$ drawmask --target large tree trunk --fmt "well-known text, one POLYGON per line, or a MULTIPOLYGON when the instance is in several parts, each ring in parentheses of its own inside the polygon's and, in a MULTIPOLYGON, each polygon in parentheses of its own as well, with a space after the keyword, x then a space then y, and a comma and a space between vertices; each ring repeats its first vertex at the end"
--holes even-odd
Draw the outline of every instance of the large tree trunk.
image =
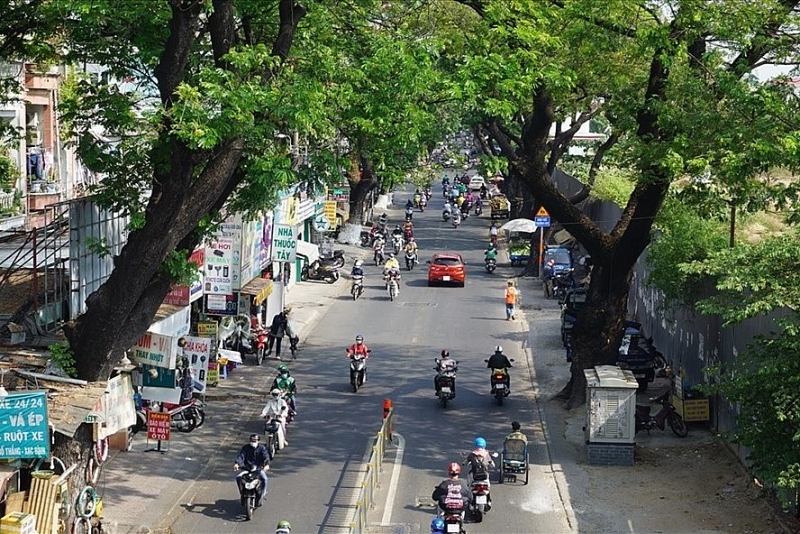
MULTIPOLYGON (((173 281, 161 266, 172 251, 178 249, 190 254, 203 237, 197 233, 198 223, 208 214, 219 210, 242 179, 241 173, 236 172, 242 156, 245 140, 235 138, 222 142, 212 151, 192 150, 178 140, 169 138, 170 124, 164 124, 160 146, 170 148, 164 152, 154 149, 152 155, 155 172, 152 193, 147 206, 145 225, 130 234, 128 241, 114 262, 115 268, 106 282, 87 299, 87 311, 63 328, 75 355, 78 375, 87 380, 105 380, 124 353, 150 325, 173 281)), ((170 31, 160 63, 155 70, 162 103, 167 108, 171 107, 177 86, 184 80, 195 41, 203 36, 200 26, 203 3, 197 2, 187 5, 173 4, 170 31)), ((234 15, 231 0, 214 0, 214 14, 205 24, 212 41, 215 60, 220 68, 227 67, 222 58, 233 46, 234 15)), ((285 58, 291 43, 291 36, 306 10, 288 0, 280 0, 280 28, 272 50, 275 55, 285 58)))
POLYGON ((348 180, 350 184, 350 214, 351 222, 358 224, 364 224, 365 202, 369 194, 377 185, 377 178, 372 167, 371 163, 366 155, 362 154, 354 161, 355 172, 348 173, 348 180))

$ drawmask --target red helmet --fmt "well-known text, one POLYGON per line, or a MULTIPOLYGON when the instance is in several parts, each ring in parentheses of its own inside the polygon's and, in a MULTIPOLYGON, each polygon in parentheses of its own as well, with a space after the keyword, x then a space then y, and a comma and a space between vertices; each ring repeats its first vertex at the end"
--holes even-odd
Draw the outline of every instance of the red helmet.
POLYGON ((448 470, 450 476, 459 475, 461 472, 461 468, 460 464, 454 462, 450 464, 449 463, 448 470))

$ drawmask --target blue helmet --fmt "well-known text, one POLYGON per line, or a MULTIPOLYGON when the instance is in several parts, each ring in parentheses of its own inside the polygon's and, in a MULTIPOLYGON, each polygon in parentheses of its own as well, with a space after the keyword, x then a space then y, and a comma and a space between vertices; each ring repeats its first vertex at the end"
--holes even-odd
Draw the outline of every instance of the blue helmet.
POLYGON ((486 440, 482 437, 477 437, 475 440, 474 444, 476 448, 486 449, 486 440))
POLYGON ((443 519, 439 517, 433 519, 431 526, 431 533, 445 533, 445 523, 443 519))

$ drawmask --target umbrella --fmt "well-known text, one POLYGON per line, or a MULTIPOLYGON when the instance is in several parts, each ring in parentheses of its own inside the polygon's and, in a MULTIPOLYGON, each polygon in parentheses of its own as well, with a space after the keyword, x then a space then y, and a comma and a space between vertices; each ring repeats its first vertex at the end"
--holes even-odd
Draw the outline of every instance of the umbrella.
POLYGON ((511 232, 521 232, 532 233, 536 232, 538 227, 534 221, 529 219, 523 218, 519 218, 510 221, 501 226, 499 230, 505 230, 511 232))

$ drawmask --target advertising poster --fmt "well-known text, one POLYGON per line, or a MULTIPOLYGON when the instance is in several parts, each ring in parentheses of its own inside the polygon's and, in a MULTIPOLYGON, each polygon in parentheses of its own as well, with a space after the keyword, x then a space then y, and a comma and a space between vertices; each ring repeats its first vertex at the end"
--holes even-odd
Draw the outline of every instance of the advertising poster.
POLYGON ((170 369, 175 367, 177 362, 177 340, 171 336, 147 332, 141 336, 133 346, 131 350, 132 354, 132 361, 142 364, 163 368, 170 369))
POLYGON ((0 400, 0 459, 39 458, 48 458, 50 453, 50 436, 48 426, 48 418, 46 392, 42 391, 35 392, 12 393, 0 400))
POLYGON ((102 421, 98 428, 98 438, 102 439, 131 426, 136 423, 136 414, 134 400, 134 392, 130 375, 119 375, 109 379, 105 393, 97 402, 92 411, 101 415, 102 421))
POLYGON ((267 267, 271 261, 272 245, 273 219, 273 215, 271 211, 263 220, 261 237, 260 260, 260 269, 263 269, 267 267))
POLYGON ((213 338, 209 338, 185 336, 186 343, 184 347, 184 356, 188 358, 190 363, 193 388, 195 392, 205 393, 210 353, 210 345, 213 338))
POLYGON ((228 239, 218 239, 207 247, 205 251, 204 278, 205 282, 204 291, 206 295, 223 295, 232 294, 233 290, 232 284, 234 271, 233 264, 233 258, 234 244, 232 240, 228 239))

